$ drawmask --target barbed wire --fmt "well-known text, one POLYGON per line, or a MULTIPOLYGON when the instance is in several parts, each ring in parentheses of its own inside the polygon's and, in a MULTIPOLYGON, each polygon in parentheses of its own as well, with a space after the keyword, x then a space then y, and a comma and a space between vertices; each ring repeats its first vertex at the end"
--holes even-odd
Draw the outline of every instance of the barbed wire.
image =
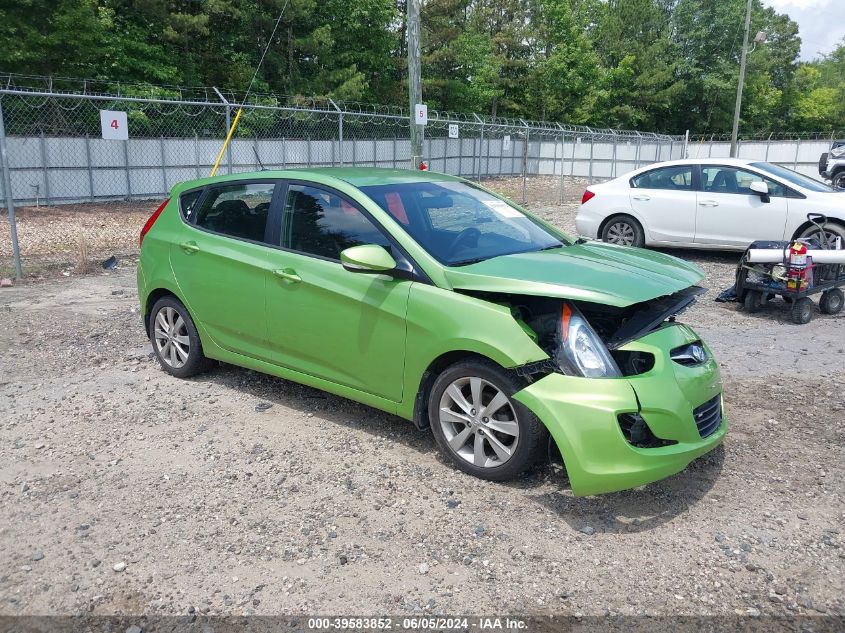
MULTIPOLYGON (((83 97, 88 99, 149 101, 157 103, 173 102, 175 106, 233 106, 244 101, 245 94, 236 90, 197 86, 189 87, 163 84, 159 85, 126 82, 6 73, 0 73, 0 93, 62 98, 83 97)), ((600 138, 623 137, 663 140, 680 140, 684 137, 647 132, 601 128, 547 121, 527 121, 522 119, 431 109, 428 114, 430 123, 456 123, 477 127, 508 129, 519 135, 527 129, 536 134, 551 136, 563 134, 583 134, 600 138)), ((287 110, 319 113, 369 116, 375 118, 408 120, 409 116, 404 108, 393 105, 383 105, 352 101, 335 100, 328 96, 289 95, 250 92, 244 107, 255 110, 287 110)))
MULTIPOLYGON (((738 135, 738 141, 743 142, 775 141, 780 140, 835 140, 845 138, 845 130, 835 130, 833 131, 797 132, 784 131, 772 132, 742 133, 738 135)), ((712 142, 722 142, 731 140, 731 134, 727 133, 698 133, 694 134, 690 134, 689 143, 712 142)))

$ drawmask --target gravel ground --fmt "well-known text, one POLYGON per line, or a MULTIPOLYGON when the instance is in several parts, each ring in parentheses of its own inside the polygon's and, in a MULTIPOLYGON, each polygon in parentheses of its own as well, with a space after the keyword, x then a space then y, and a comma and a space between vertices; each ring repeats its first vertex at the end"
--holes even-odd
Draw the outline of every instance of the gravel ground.
MULTIPOLYGON (((574 498, 560 469, 544 464, 509 485, 484 482, 458 472, 439 455, 431 436, 392 416, 303 386, 226 365, 188 382, 172 379, 157 367, 140 326, 132 268, 0 289, 0 382, 0 614, 176 614, 196 611, 215 614, 484 614, 845 614, 845 570, 843 480, 845 316, 818 316, 807 326, 791 325, 780 301, 755 316, 712 301, 715 292, 730 284, 737 255, 682 252, 705 269, 710 290, 683 318, 709 340, 723 367, 731 430, 724 445, 672 478, 632 491, 588 498, 574 498), (258 413, 259 402, 273 405, 258 413)), ((535 212, 571 231, 576 207, 571 200, 563 206, 533 205, 535 212)))

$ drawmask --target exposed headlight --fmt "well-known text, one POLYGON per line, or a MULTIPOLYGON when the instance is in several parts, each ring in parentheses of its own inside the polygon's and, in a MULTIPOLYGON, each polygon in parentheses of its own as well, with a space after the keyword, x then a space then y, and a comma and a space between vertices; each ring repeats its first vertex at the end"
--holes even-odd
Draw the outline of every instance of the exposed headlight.
POLYGON ((845 155, 845 145, 843 145, 830 150, 829 155, 835 158, 839 158, 845 155))
POLYGON ((619 377, 621 373, 603 342, 576 308, 563 302, 560 326, 561 343, 557 350, 555 359, 562 372, 567 374, 595 378, 619 377))

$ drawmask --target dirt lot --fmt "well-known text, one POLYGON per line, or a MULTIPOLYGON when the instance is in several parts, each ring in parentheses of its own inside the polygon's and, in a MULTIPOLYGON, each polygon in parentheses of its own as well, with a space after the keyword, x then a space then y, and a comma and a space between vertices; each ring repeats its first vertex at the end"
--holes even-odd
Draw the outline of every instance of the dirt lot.
MULTIPOLYGON (((437 453, 433 439, 400 419, 315 390, 226 365, 189 382, 168 377, 153 360, 140 326, 132 268, 0 289, 0 505, 0 614, 144 613, 373 614, 439 613, 634 614, 845 614, 845 467, 845 315, 817 318, 806 327, 790 324, 779 301, 759 315, 745 315, 735 305, 713 303, 714 292, 730 284, 736 255, 682 253, 705 268, 710 292, 683 317, 711 344, 723 367, 731 429, 724 446, 670 479, 637 490, 591 498, 573 498, 563 473, 546 465, 507 485, 480 481, 456 471, 437 453), (255 410, 260 401, 274 405, 262 414, 255 410)), ((534 207, 542 216, 565 228, 573 227, 574 205, 534 207)))

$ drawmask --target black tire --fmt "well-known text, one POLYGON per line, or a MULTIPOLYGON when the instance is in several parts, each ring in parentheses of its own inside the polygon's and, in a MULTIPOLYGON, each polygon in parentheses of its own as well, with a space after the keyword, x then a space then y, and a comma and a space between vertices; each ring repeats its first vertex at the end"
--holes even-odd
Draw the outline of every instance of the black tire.
POLYGON ((845 170, 840 170, 832 174, 831 181, 833 188, 839 190, 845 190, 845 170))
MULTIPOLYGON (((845 225, 833 220, 829 220, 825 226, 824 231, 826 235, 824 236, 829 248, 833 248, 837 236, 840 238, 844 248, 845 246, 845 225)), ((803 230, 797 237, 802 239, 813 238, 817 238, 821 242, 821 237, 819 228, 814 225, 811 225, 803 230)), ((841 174, 845 177, 845 171, 841 174)))
POLYGON ((826 169, 829 153, 822 153, 819 160, 818 170, 820 175, 823 175, 826 169))
POLYGON ((605 223, 602 229, 601 236, 602 241, 620 245, 636 247, 643 247, 645 243, 643 228, 637 220, 627 215, 621 214, 610 217, 605 223))
POLYGON ((790 315, 793 322, 797 324, 805 324, 810 322, 813 318, 814 306, 812 300, 808 297, 803 297, 793 302, 790 311, 790 315))
MULTIPOLYGON (((439 448, 460 470, 485 480, 502 481, 512 479, 535 464, 547 451, 548 431, 540 421, 527 407, 512 399, 513 394, 523 387, 514 376, 491 361, 479 359, 458 362, 445 369, 435 380, 428 397, 429 422, 439 448), (488 405, 497 389, 507 398, 507 403, 497 409, 496 414, 507 420, 512 412, 515 419, 506 423, 518 425, 518 436, 512 446, 512 453, 502 465, 494 465, 499 459, 491 441, 499 438, 500 446, 510 442, 512 434, 499 434, 482 423, 483 410, 479 410, 473 424, 441 422, 441 405, 450 386, 471 378, 481 379, 484 386, 478 391, 483 405, 488 405), (459 454, 458 450, 468 448, 466 442, 471 443, 474 448, 480 440, 485 460, 489 464, 478 466, 459 454), (453 441, 463 432, 469 433, 456 451, 450 445, 445 432, 451 432, 453 441), (508 411, 500 413, 508 406, 508 411)), ((467 405, 472 403, 471 387, 466 385, 467 405)), ((458 409, 458 413, 469 419, 473 417, 458 409)), ((500 420, 492 418, 494 424, 500 420)))
POLYGON ((154 305, 150 313, 149 334, 154 353, 162 368, 168 373, 179 378, 187 378, 203 372, 209 369, 213 363, 205 357, 200 339, 192 319, 184 305, 171 295, 160 298, 154 305), (167 346, 168 339, 164 338, 157 339, 157 320, 160 316, 167 322, 167 316, 175 313, 184 322, 184 331, 178 324, 178 320, 173 320, 178 329, 173 331, 174 337, 170 340, 171 346, 167 346), (187 337, 188 344, 186 349, 183 343, 176 345, 177 334, 181 340, 187 337), (188 351, 184 360, 179 350, 188 351), (173 356, 167 351, 172 348, 176 348, 173 352, 173 356), (174 356, 181 365, 173 362, 174 356), (183 330, 184 334, 179 335, 183 330))
POLYGON ((756 313, 761 309, 764 301, 764 296, 762 292, 755 290, 747 290, 743 300, 743 305, 746 312, 751 313, 756 313))
POLYGON ((845 294, 840 288, 834 288, 823 293, 819 302, 819 308, 822 313, 830 315, 838 314, 843 308, 843 304, 845 304, 845 294))

